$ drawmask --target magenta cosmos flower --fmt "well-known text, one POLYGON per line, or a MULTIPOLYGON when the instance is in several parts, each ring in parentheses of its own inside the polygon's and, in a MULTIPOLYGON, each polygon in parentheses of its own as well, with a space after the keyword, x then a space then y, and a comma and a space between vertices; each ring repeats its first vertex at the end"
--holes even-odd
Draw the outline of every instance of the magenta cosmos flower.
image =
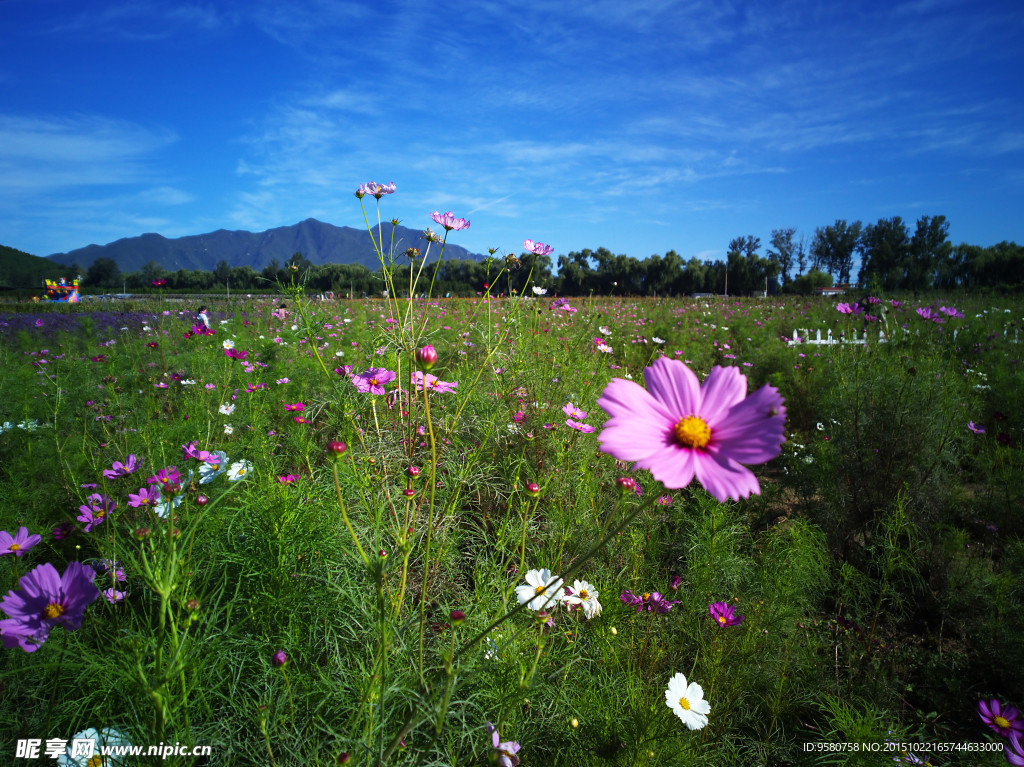
POLYGON ((102 475, 108 479, 115 479, 135 472, 138 467, 138 462, 137 458, 134 454, 130 454, 123 463, 118 461, 113 462, 112 469, 103 470, 102 475))
POLYGON ((114 509, 116 505, 114 500, 105 495, 94 493, 87 497, 88 504, 78 506, 80 513, 77 519, 84 523, 83 532, 91 532, 93 528, 105 522, 109 515, 114 509))
POLYGON ((597 402, 610 416, 599 436, 601 450, 619 460, 634 462, 633 469, 646 469, 668 489, 687 487, 694 478, 718 501, 744 498, 759 491, 759 484, 753 473, 742 464, 763 463, 779 455, 784 438, 785 414, 783 399, 775 388, 767 384, 747 397, 747 378, 734 367, 714 367, 701 386, 693 372, 682 362, 663 357, 644 370, 646 390, 631 380, 612 379, 597 402))
POLYGON ((709 614, 720 627, 734 626, 743 622, 744 616, 735 614, 735 608, 731 605, 725 602, 716 602, 709 604, 709 614))
POLYGON ((551 254, 554 250, 554 248, 543 243, 533 241, 528 239, 523 241, 523 245, 526 250, 537 255, 543 256, 551 254))
POLYGON ((93 583, 96 574, 93 569, 78 562, 71 562, 61 576, 50 563, 41 564, 21 578, 19 591, 11 591, 0 602, 0 609, 10 617, 0 620, 0 638, 4 647, 11 648, 18 645, 27 652, 33 652, 47 640, 51 628, 59 624, 69 631, 77 630, 81 624, 85 608, 99 597, 99 590, 93 583))
POLYGON ((13 553, 17 558, 23 556, 26 552, 37 544, 41 542, 41 536, 36 534, 29 535, 27 528, 23 526, 18 529, 17 533, 13 536, 6 531, 0 530, 0 556, 13 553))
POLYGON ((396 373, 385 369, 377 368, 370 368, 362 373, 351 376, 351 381, 360 392, 368 392, 377 395, 381 395, 385 394, 384 385, 392 381, 396 378, 396 373))
POLYGON ((456 218, 451 211, 443 214, 436 211, 430 214, 432 220, 443 227, 447 231, 455 230, 457 231, 469 228, 471 222, 462 218, 456 218))
POLYGON ((979 716, 988 727, 1002 737, 1008 738, 1015 734, 1018 738, 1024 735, 1024 722, 1018 709, 1012 706, 1004 706, 995 698, 988 700, 980 700, 977 706, 979 716))

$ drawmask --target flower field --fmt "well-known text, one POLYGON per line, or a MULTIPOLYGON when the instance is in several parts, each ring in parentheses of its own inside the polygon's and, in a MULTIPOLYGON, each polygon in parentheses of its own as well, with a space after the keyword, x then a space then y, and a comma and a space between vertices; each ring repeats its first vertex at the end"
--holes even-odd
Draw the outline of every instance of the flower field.
MULTIPOLYGON (((628 765, 1023 764, 1024 682, 1021 448, 1024 437, 1020 301, 998 296, 929 297, 847 296, 841 302, 789 297, 640 300, 507 295, 500 285, 516 259, 494 261, 492 278, 476 299, 400 298, 429 292, 429 267, 410 286, 386 285, 389 298, 331 303, 305 298, 299 273, 282 294, 211 302, 202 322, 193 306, 155 299, 100 312, 88 306, 0 306, 0 708, 0 754, 15 764, 18 744, 35 738, 63 764, 97 764, 70 752, 75 735, 124 744, 180 744, 164 764, 628 765), (814 344, 817 333, 850 343, 814 344)), ((451 237, 470 223, 447 214, 434 219, 451 237)), ((103 764, 143 764, 135 757, 106 757, 103 764)))

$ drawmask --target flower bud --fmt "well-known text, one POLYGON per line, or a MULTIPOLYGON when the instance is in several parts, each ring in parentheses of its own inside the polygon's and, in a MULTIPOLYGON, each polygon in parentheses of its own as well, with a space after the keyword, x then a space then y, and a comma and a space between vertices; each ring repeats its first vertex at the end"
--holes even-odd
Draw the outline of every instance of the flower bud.
POLYGON ((411 498, 415 497, 416 493, 415 488, 408 487, 403 490, 403 495, 407 498, 411 498))
POLYGON ((530 497, 535 498, 539 497, 540 493, 540 488, 537 483, 531 482, 526 485, 525 491, 530 497))
POLYGON ((150 528, 146 527, 138 527, 133 533, 136 538, 141 541, 146 539, 150 537, 151 533, 150 528))
POLYGON ((458 610, 452 610, 450 614, 450 619, 453 625, 458 625, 462 623, 465 619, 465 612, 458 610))
POLYGON ((202 507, 206 506, 209 502, 209 498, 206 496, 201 494, 196 497, 195 501, 198 506, 202 507))
POLYGON ((407 476, 414 479, 418 477, 421 473, 421 469, 416 466, 409 466, 406 470, 407 476))
POLYGON ((278 650, 272 657, 272 664, 275 668, 279 668, 285 665, 287 661, 287 654, 282 650, 278 650))
POLYGON ((416 361, 419 367, 424 370, 429 370, 434 367, 438 360, 438 356, 436 351, 433 346, 428 344, 416 351, 416 361))
POLYGON ((616 483, 623 494, 636 491, 636 483, 634 479, 630 477, 619 477, 616 481, 616 483))
POLYGON ((328 443, 325 451, 328 457, 333 460, 340 459, 347 451, 347 447, 346 443, 339 441, 332 441, 328 443))
POLYGON ((199 609, 200 605, 199 601, 194 598, 190 598, 185 602, 185 606, 188 611, 193 612, 199 609))

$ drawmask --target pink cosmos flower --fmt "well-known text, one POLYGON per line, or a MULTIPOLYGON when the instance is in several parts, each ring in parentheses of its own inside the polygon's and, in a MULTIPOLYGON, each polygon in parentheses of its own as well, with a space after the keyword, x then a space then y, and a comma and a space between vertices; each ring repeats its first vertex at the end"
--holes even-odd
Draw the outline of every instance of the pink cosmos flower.
POLYGON ((445 230, 449 231, 453 230, 457 231, 469 228, 471 222, 462 218, 456 218, 451 211, 444 214, 435 211, 430 214, 433 221, 442 226, 445 230))
POLYGON ((395 372, 380 368, 370 368, 362 373, 351 376, 351 380, 358 390, 364 393, 368 392, 377 395, 385 395, 385 390, 384 385, 392 381, 397 377, 395 372))
POLYGON ((396 185, 393 181, 387 184, 380 184, 372 182, 360 185, 356 193, 357 198, 367 194, 374 196, 378 200, 383 196, 387 194, 393 194, 396 190, 396 185))
POLYGON ((617 378, 610 382, 597 402, 610 416, 599 436, 601 450, 620 460, 634 462, 633 469, 646 469, 669 490, 687 486, 695 479, 718 501, 744 498, 761 490, 755 476, 743 463, 763 463, 779 455, 784 438, 785 414, 783 399, 775 388, 767 384, 747 397, 747 379, 737 368, 715 366, 701 386, 695 374, 683 363, 663 356, 643 371, 647 390, 634 382, 617 378))
POLYGON ((285 404, 286 411, 301 411, 305 409, 305 405, 301 401, 293 404, 285 404))
POLYGON ((583 433, 591 433, 595 431, 595 427, 594 426, 570 419, 566 419, 565 423, 567 426, 583 433))
POLYGON ((430 374, 417 371, 411 377, 411 381, 415 385, 416 391, 422 392, 426 387, 427 391, 442 393, 447 393, 453 391, 458 386, 458 382, 445 382, 430 374))
POLYGON ((524 248, 529 252, 531 252, 541 256, 550 255, 554 250, 554 248, 543 243, 533 241, 528 239, 523 241, 524 248))
POLYGON ((576 419, 587 419, 588 413, 579 409, 571 403, 568 403, 562 407, 562 411, 571 418, 576 419))
POLYGON ((139 489, 138 493, 129 493, 128 498, 128 505, 133 508, 138 508, 146 506, 157 507, 161 501, 161 491, 158 485, 154 484, 139 489))
POLYGON ((16 557, 20 558, 30 549, 41 542, 41 536, 37 534, 29 535, 27 527, 21 526, 13 536, 6 531, 0 529, 0 556, 13 553, 16 557))

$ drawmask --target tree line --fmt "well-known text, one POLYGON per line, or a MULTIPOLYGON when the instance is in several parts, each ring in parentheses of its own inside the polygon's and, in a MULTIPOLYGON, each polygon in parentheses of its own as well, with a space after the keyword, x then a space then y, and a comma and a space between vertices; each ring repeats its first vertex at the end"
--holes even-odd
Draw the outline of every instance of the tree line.
MULTIPOLYGON (((879 292, 986 287, 1024 287, 1024 247, 1008 241, 989 247, 949 243, 946 217, 921 216, 912 233, 900 217, 882 218, 874 224, 842 220, 817 228, 809 240, 792 228, 774 229, 764 250, 759 237, 748 235, 731 239, 724 260, 684 259, 674 250, 640 259, 603 249, 574 251, 556 258, 527 253, 483 260, 444 260, 434 275, 434 264, 426 265, 414 292, 425 293, 433 278, 432 295, 472 296, 490 288, 492 293, 521 294, 534 285, 560 295, 690 295, 701 293, 740 295, 813 292, 816 288, 854 282, 879 292)), ((231 290, 273 292, 296 276, 305 282, 309 290, 343 296, 379 295, 386 285, 381 270, 373 271, 361 265, 332 263, 316 266, 298 252, 284 264, 273 261, 259 272, 249 266, 231 267, 223 260, 212 270, 165 270, 153 260, 139 270, 121 274, 113 259, 98 258, 87 271, 82 284, 88 289, 123 288, 133 292, 162 290, 188 292, 231 290)), ((400 257, 392 268, 395 289, 407 292, 411 270, 418 272, 420 263, 400 257)))

